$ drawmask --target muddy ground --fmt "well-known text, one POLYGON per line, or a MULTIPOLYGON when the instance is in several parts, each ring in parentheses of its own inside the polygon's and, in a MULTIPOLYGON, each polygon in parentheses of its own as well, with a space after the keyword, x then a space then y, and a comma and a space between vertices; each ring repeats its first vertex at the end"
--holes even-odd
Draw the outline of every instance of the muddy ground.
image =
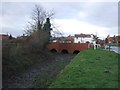
POLYGON ((52 54, 52 58, 50 58, 50 59, 43 62, 44 63, 39 63, 36 65, 29 68, 22 72, 19 72, 19 70, 17 75, 13 75, 10 79, 6 80, 5 79, 1 81, 3 81, 3 88, 47 88, 56 78, 56 77, 65 66, 69 64, 72 59, 73 57, 74 59, 75 54, 63 54, 54 53, 52 54))

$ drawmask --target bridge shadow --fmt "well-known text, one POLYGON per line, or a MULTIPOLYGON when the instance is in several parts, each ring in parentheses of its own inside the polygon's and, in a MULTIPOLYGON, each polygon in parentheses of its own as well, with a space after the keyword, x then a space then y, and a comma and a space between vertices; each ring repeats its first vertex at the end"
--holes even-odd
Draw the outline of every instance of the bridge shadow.
POLYGON ((57 50, 55 49, 49 50, 53 53, 57 53, 57 50))
POLYGON ((68 54, 68 50, 64 49, 61 51, 61 53, 66 54, 68 54))
POLYGON ((73 54, 77 54, 81 52, 79 50, 75 50, 73 53, 73 54))
MULTIPOLYGON (((64 49, 60 52, 63 54, 69 54, 69 53, 67 49, 64 49)), ((51 49, 50 51, 53 53, 58 53, 56 49, 51 49)), ((73 54, 77 54, 81 52, 79 50, 75 50, 73 53, 73 54)))

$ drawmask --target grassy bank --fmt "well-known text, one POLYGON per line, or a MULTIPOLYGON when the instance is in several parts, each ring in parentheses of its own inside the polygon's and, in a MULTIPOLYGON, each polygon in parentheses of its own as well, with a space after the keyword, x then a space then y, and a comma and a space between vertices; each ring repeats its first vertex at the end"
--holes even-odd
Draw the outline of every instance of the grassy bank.
POLYGON ((112 51, 108 52, 110 51, 99 50, 95 50, 89 49, 90 50, 86 50, 81 53, 78 54, 71 62, 58 76, 55 82, 54 82, 48 87, 51 88, 117 88, 118 86, 118 57, 120 57, 120 55, 119 55, 112 51))

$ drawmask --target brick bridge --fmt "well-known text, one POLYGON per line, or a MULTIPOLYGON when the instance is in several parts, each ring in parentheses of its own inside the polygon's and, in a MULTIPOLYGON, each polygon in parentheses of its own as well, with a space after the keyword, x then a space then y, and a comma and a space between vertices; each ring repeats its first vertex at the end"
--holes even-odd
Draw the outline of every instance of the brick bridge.
POLYGON ((62 43, 58 42, 55 42, 48 44, 47 47, 50 51, 55 52, 62 53, 60 52, 65 53, 75 53, 76 54, 83 51, 84 50, 88 49, 88 43, 62 43))

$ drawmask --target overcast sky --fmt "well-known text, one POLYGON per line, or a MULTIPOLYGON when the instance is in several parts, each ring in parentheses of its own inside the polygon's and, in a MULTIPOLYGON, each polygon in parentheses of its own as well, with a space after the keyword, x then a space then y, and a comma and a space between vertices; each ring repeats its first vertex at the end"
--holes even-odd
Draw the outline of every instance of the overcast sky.
POLYGON ((7 34, 5 33, 11 34, 16 37, 17 36, 19 36, 23 34, 26 27, 28 21, 30 21, 30 18, 32 14, 32 10, 34 9, 35 4, 40 5, 48 10, 54 10, 55 14, 54 18, 51 22, 51 23, 55 23, 58 29, 62 31, 63 31, 64 35, 71 35, 83 33, 88 34, 96 34, 101 38, 105 38, 108 34, 112 36, 114 35, 118 35, 118 3, 116 2, 36 2, 38 3, 30 2, 1 2, 2 6, 0 6, 0 11, 3 11, 1 12, 0 13, 0 25, 1 23, 2 30, 0 33, 2 33, 7 34))

